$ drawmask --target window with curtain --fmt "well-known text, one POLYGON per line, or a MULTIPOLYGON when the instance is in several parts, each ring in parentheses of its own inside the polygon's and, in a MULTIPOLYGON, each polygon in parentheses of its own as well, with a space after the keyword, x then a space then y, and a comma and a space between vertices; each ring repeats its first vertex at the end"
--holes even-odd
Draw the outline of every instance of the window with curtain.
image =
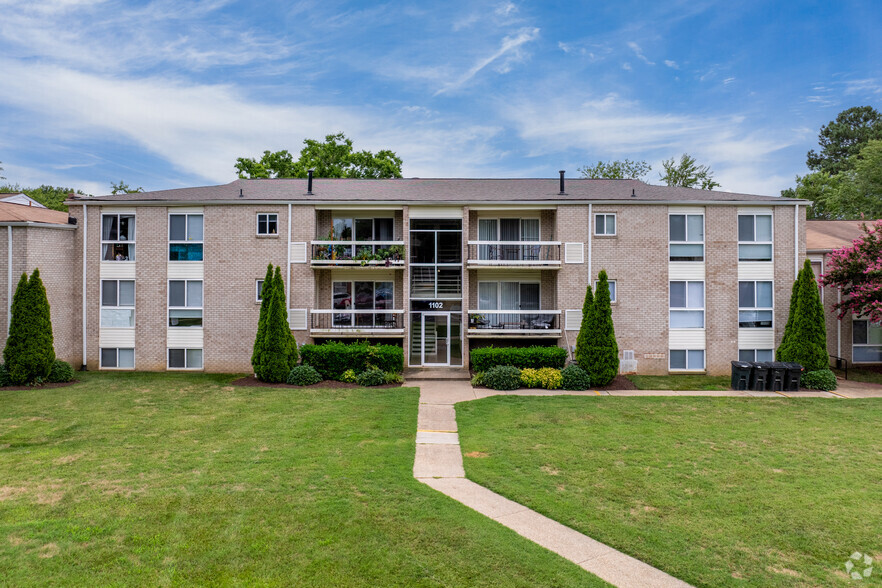
POLYGON ((739 281, 739 328, 771 328, 773 324, 773 283, 769 281, 739 281))
POLYGON ((128 214, 102 214, 101 240, 102 244, 102 261, 135 261, 135 216, 128 214))
POLYGON ((203 280, 169 280, 168 287, 169 327, 203 327, 203 280))
POLYGON ((135 301, 133 280, 101 280, 101 308, 100 323, 102 327, 120 328, 127 328, 134 327, 134 311, 135 301))
POLYGON ((705 324, 704 320, 704 281, 670 281, 670 328, 704 328, 705 324))

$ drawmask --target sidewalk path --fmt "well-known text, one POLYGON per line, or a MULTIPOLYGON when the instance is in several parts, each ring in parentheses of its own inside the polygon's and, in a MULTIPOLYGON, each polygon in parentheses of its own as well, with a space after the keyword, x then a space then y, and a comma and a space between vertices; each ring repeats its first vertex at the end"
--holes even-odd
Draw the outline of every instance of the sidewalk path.
MULTIPOLYGON (((446 381, 408 380, 406 385, 419 387, 421 391, 418 418, 414 475, 418 480, 511 529, 523 536, 573 562, 611 584, 621 587, 644 587, 649 588, 685 587, 689 585, 657 569, 503 497, 465 478, 456 422, 454 404, 503 393, 490 390, 474 390, 467 380, 446 381)), ((593 391, 580 392, 536 390, 515 392, 521 395, 598 395, 593 391)))

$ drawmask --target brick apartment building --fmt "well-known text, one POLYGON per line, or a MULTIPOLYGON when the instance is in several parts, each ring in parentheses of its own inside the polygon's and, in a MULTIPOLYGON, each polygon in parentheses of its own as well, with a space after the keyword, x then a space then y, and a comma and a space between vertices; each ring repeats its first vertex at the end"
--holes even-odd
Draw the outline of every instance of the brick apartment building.
POLYGON ((654 186, 634 180, 571 180, 555 179, 238 180, 224 185, 68 200, 76 231, 68 231, 67 290, 50 293, 54 324, 77 334, 60 346, 59 356, 92 369, 247 371, 258 317, 260 284, 268 263, 281 266, 287 288, 290 327, 299 342, 360 338, 402 344, 410 366, 467 365, 469 350, 482 345, 554 344, 573 349, 586 288, 604 268, 611 279, 614 324, 622 358, 635 360, 637 373, 700 372, 727 374, 732 358, 769 358, 784 332, 792 283, 805 255, 805 202, 783 198, 654 186), (56 314, 53 297, 65 298, 63 317, 56 314))

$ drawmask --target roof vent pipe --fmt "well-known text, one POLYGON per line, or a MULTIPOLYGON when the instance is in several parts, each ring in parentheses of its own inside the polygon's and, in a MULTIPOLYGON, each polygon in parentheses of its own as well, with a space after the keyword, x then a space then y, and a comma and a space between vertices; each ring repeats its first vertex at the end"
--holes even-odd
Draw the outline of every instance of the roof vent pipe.
POLYGON ((562 194, 566 194, 565 189, 565 170, 561 170, 559 171, 560 177, 560 189, 559 194, 564 195, 562 194))
POLYGON ((307 194, 312 196, 313 192, 312 190, 313 186, 313 176, 314 170, 309 168, 308 173, 308 177, 307 194))
POLYGON ((632 192, 631 196, 632 198, 636 197, 635 190, 636 189, 632 188, 632 192))
POLYGON ((239 197, 242 198, 244 197, 243 190, 244 189, 240 188, 239 197))

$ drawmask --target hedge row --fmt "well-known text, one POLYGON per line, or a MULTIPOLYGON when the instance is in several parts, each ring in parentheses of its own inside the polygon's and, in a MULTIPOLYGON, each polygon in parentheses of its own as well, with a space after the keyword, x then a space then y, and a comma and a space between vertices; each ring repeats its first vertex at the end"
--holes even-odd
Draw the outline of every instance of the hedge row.
POLYGON ((542 368, 548 368, 563 369, 567 358, 567 351, 563 348, 555 346, 533 346, 529 347, 488 347, 471 350, 471 360, 474 371, 484 372, 495 366, 512 366, 520 369, 531 368, 537 369, 542 368))
POLYGON ((513 390, 520 387, 552 389, 577 390, 587 390, 590 386, 590 379, 588 374, 578 366, 572 365, 562 370, 554 368, 541 368, 537 369, 527 368, 520 370, 512 366, 495 366, 484 372, 477 372, 471 380, 472 386, 485 386, 492 389, 501 390, 513 390))
POLYGON ((340 342, 329 342, 319 345, 311 344, 303 345, 300 350, 302 362, 315 368, 324 379, 339 380, 345 371, 352 370, 359 374, 371 368, 375 368, 383 372, 393 372, 397 373, 403 371, 404 363, 403 348, 393 345, 372 345, 367 342, 359 342, 347 344, 340 342))

